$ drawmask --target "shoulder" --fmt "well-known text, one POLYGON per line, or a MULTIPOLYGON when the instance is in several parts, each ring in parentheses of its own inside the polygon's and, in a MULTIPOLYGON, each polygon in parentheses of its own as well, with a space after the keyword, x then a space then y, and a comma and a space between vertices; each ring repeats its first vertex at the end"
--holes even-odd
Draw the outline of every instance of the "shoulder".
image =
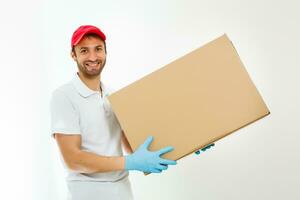
POLYGON ((52 93, 50 101, 50 106, 53 112, 61 113, 64 112, 76 110, 77 107, 76 98, 74 95, 76 95, 76 92, 72 84, 68 83, 67 83, 63 85, 62 85, 54 90, 52 93))
POLYGON ((52 100, 59 99, 69 99, 69 100, 73 99, 74 95, 76 95, 76 90, 73 84, 71 83, 73 82, 70 82, 66 83, 60 86, 54 90, 52 92, 52 100))

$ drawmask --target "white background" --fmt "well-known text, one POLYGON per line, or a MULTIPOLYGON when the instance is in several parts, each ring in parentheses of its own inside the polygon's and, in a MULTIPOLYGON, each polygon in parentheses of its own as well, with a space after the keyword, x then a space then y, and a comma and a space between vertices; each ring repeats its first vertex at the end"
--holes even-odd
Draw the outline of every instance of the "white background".
POLYGON ((106 66, 102 74, 102 79, 116 89, 121 88, 225 33, 229 36, 236 48, 251 77, 271 111, 271 115, 217 142, 215 147, 199 156, 191 155, 180 160, 177 165, 162 174, 145 176, 141 173, 131 172, 130 177, 135 198, 144 200, 161 199, 253 200, 263 200, 300 199, 300 144, 299 128, 300 102, 299 86, 300 64, 299 60, 300 38, 300 4, 295 0, 267 0, 263 1, 253 0, 203 1, 199 0, 105 1, 48 0, 43 1, 31 0, 2 2, 0 8, 1 35, 0 39, 1 71, 1 113, 0 168, 1 174, 0 199, 65 200, 66 196, 63 168, 59 159, 56 143, 50 136, 49 100, 52 90, 71 79, 76 71, 76 66, 69 56, 71 35, 78 26, 84 24, 91 24, 99 26, 107 36, 108 57, 106 66))

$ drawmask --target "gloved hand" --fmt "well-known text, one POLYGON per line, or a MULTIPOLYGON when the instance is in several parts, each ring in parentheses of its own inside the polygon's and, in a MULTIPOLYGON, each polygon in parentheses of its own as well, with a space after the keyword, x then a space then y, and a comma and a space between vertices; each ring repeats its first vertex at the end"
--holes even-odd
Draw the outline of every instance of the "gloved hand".
POLYGON ((210 144, 203 148, 195 152, 195 154, 199 155, 201 152, 202 150, 203 152, 212 147, 216 145, 213 143, 211 144, 210 144))
POLYGON ((153 140, 153 136, 149 136, 141 146, 139 146, 137 150, 133 153, 129 155, 125 156, 125 169, 128 170, 136 170, 148 173, 159 173, 163 170, 166 170, 168 167, 168 165, 176 165, 177 163, 176 161, 172 160, 164 159, 160 157, 162 155, 173 150, 174 148, 170 146, 166 147, 154 152, 148 150, 148 148, 153 140))

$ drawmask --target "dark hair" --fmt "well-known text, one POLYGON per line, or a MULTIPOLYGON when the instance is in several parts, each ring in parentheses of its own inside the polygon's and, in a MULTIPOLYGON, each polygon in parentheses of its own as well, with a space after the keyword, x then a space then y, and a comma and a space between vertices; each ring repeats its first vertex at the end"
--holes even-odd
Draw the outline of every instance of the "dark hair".
MULTIPOLYGON (((103 41, 104 45, 105 54, 106 52, 107 54, 106 47, 106 43, 98 34, 94 33, 89 33, 83 36, 86 37, 93 37, 98 38, 103 41)), ((76 53, 74 47, 72 47, 72 53, 73 51, 76 56, 76 53)))

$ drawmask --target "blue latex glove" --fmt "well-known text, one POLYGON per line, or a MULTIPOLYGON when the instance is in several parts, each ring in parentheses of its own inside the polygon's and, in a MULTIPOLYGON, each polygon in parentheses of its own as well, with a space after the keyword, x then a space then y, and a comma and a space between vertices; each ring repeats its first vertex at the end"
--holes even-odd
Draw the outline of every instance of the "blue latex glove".
POLYGON ((213 143, 211 144, 210 144, 200 150, 199 150, 194 153, 198 155, 202 152, 201 151, 203 152, 212 147, 216 145, 213 143))
POLYGON ((133 153, 129 155, 125 156, 125 169, 128 170, 136 170, 148 173, 159 173, 168 168, 168 165, 176 165, 177 161, 164 159, 160 157, 162 155, 173 150, 174 148, 170 146, 166 147, 154 152, 148 150, 148 148, 153 140, 153 136, 149 136, 141 146, 139 146, 137 150, 133 153))

